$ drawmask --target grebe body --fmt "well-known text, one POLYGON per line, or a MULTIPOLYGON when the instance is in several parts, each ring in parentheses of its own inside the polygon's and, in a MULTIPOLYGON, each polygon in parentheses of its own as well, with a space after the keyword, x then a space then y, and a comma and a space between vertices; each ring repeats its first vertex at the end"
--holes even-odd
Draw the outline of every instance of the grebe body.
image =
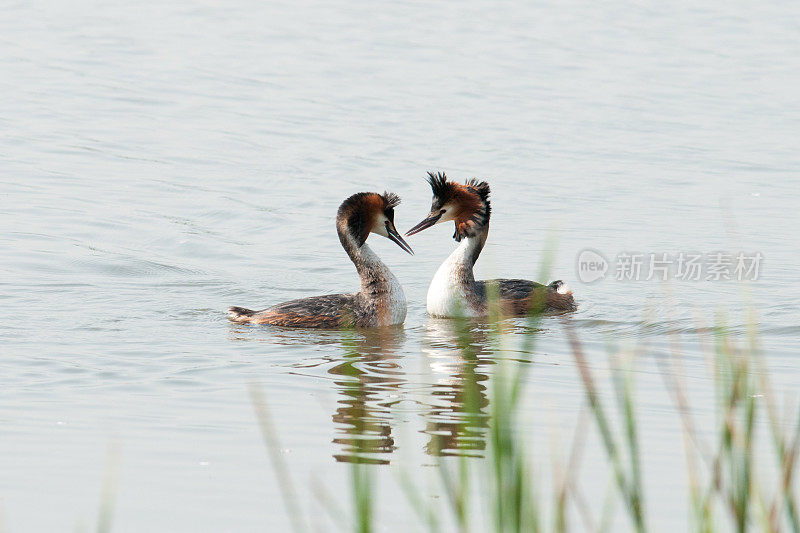
POLYGON ((394 209, 400 202, 400 198, 391 193, 358 193, 345 200, 338 209, 336 225, 341 244, 354 264, 361 280, 361 288, 357 293, 325 295, 288 301, 260 311, 255 311, 239 307, 231 307, 228 311, 228 318, 234 322, 293 327, 318 328, 376 327, 402 324, 406 317, 406 299, 401 285, 389 269, 366 243, 369 233, 375 233, 388 238, 409 253, 414 253, 394 227, 394 209))

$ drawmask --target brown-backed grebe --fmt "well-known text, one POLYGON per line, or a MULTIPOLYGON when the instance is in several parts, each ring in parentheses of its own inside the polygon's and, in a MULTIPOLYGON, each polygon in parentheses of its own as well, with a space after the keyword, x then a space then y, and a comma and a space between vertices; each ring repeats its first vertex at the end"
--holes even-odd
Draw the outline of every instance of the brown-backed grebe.
POLYGON ((402 324, 406 316, 406 299, 401 286, 389 269, 366 244, 368 234, 373 233, 389 238, 408 253, 413 254, 412 250, 396 230, 394 223, 394 209, 401 201, 397 195, 388 192, 381 195, 374 193, 357 193, 345 200, 339 207, 336 220, 336 226, 340 241, 356 268, 361 281, 361 291, 350 294, 334 294, 293 300, 259 311, 236 307, 229 308, 228 316, 231 321, 242 323, 265 324, 292 327, 322 328, 375 327, 402 324))
POLYGON ((517 316, 525 315, 533 311, 568 311, 576 308, 572 294, 560 280, 546 285, 523 279, 500 279, 484 281, 475 281, 473 268, 485 244, 488 234, 491 210, 489 198, 490 190, 488 183, 471 179, 462 184, 448 181, 444 173, 428 173, 427 180, 433 190, 432 210, 426 218, 407 232, 407 236, 413 235, 438 223, 453 220, 455 225, 454 239, 461 243, 439 268, 432 279, 427 295, 427 311, 430 315, 438 317, 471 316, 486 316, 489 311, 489 295, 496 294, 502 314, 517 316))

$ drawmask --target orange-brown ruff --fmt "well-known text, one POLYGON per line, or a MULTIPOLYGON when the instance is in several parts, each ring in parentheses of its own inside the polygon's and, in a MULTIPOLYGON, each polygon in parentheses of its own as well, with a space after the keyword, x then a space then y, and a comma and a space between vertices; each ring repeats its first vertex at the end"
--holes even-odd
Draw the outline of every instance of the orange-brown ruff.
POLYGON ((400 202, 400 198, 391 193, 358 193, 346 199, 340 206, 337 215, 336 226, 341 244, 355 265, 361 281, 361 291, 350 294, 334 294, 293 300, 259 311, 236 307, 229 308, 227 317, 234 322, 294 327, 321 328, 372 327, 402 324, 406 315, 406 300, 401 286, 389 269, 365 243, 369 234, 374 233, 387 237, 407 252, 413 253, 394 227, 394 209, 400 202))
POLYGON ((478 281, 474 279, 473 268, 485 244, 488 234, 491 211, 489 198, 490 190, 488 183, 472 179, 463 184, 448 181, 445 174, 428 172, 428 180, 433 192, 431 211, 425 219, 408 231, 406 235, 412 235, 441 222, 452 220, 455 226, 454 239, 461 244, 438 269, 429 287, 427 298, 427 310, 430 315, 443 317, 462 316, 483 316, 489 313, 489 300, 496 298, 503 314, 519 316, 535 312, 571 311, 576 308, 573 295, 560 280, 546 285, 523 279, 501 279, 478 281))

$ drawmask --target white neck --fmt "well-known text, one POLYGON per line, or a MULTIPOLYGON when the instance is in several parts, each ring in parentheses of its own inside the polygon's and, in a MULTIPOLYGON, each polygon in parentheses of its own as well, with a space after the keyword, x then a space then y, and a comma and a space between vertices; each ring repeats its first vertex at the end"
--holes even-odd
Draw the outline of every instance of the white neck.
POLYGON ((477 311, 473 310, 470 296, 474 289, 475 281, 473 271, 474 265, 485 243, 488 233, 488 227, 473 237, 465 237, 459 245, 441 265, 432 279, 427 295, 427 312, 433 316, 450 317, 459 315, 473 316, 477 311))

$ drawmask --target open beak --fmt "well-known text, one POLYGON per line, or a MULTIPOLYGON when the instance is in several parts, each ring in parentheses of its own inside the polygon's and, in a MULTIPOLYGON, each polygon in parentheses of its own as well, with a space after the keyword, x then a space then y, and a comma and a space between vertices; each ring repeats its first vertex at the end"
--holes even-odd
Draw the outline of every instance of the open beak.
POLYGON ((402 237, 398 232, 395 227, 393 223, 386 221, 386 227, 388 238, 397 244, 401 248, 405 251, 414 256, 414 253, 410 246, 406 243, 402 237))
POLYGON ((436 224, 442 216, 443 212, 437 213, 432 213, 426 218, 419 223, 408 231, 407 230, 406 236, 410 236, 420 232, 436 224))

